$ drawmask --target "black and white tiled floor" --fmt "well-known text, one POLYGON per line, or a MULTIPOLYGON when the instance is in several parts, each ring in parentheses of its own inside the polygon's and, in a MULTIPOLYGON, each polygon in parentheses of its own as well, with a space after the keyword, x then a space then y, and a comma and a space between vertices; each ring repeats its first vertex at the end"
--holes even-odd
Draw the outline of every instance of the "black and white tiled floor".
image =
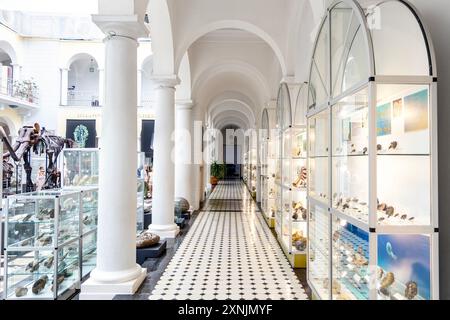
POLYGON ((308 299, 303 288, 263 218, 244 185, 239 181, 226 181, 218 185, 204 208, 195 221, 149 297, 150 300, 185 300, 238 299, 253 300, 281 300, 285 299, 304 300, 308 299))

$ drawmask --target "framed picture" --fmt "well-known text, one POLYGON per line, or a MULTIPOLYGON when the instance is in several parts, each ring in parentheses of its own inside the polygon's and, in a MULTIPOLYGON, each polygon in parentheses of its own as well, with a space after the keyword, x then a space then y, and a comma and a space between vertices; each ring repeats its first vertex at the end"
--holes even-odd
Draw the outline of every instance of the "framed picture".
POLYGON ((393 102, 393 117, 396 118, 401 118, 403 113, 403 99, 401 98, 394 101, 393 102))
POLYGON ((88 120, 68 119, 66 123, 66 138, 74 140, 79 148, 96 148, 97 146, 96 120, 88 120))
POLYGON ((412 132, 424 130, 428 129, 429 125, 429 93, 428 89, 425 89, 405 97, 404 102, 405 132, 412 132))
MULTIPOLYGON (((427 300, 431 298, 431 257, 430 253, 431 241, 430 237, 426 235, 412 234, 404 234, 400 235, 378 235, 378 248, 377 252, 378 259, 377 263, 378 267, 382 269, 385 275, 389 272, 393 274, 396 282, 392 286, 393 288, 397 287, 401 288, 400 294, 404 294, 404 285, 411 282, 417 289, 417 296, 427 300)), ((415 296, 409 298, 417 298, 415 296)))
MULTIPOLYGON (((351 119, 349 118, 342 120, 342 141, 351 141, 352 135, 352 126, 351 119)), ((305 140, 306 142, 306 139, 305 140)))
POLYGON ((391 103, 387 103, 377 107, 377 136, 383 136, 390 135, 392 132, 392 128, 391 107, 391 103))

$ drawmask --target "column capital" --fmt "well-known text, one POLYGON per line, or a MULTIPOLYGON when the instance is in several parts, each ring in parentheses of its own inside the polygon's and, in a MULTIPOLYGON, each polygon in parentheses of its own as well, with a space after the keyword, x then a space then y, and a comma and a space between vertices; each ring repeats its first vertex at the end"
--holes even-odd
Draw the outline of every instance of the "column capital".
POLYGON ((175 102, 176 108, 178 110, 192 110, 194 106, 194 102, 191 100, 176 100, 176 104, 175 102))
POLYGON ((180 84, 180 80, 177 75, 155 75, 151 77, 151 80, 155 83, 157 88, 170 88, 175 89, 176 86, 180 84))
POLYGON ((122 37, 137 41, 138 38, 144 37, 148 37, 149 33, 148 27, 140 20, 138 15, 92 15, 92 19, 95 24, 107 35, 106 39, 110 39, 113 37, 122 37))

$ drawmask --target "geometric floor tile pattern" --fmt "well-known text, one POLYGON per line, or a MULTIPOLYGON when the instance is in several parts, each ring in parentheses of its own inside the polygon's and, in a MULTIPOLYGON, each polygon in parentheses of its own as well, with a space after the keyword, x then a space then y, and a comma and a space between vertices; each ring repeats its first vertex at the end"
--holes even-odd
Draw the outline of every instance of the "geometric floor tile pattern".
POLYGON ((216 194, 214 201, 206 205, 203 211, 199 215, 150 295, 149 300, 286 300, 304 300, 308 299, 303 288, 278 244, 250 197, 242 182, 227 182, 218 185, 215 190, 216 194), (236 193, 240 193, 240 210, 236 209, 236 193), (234 199, 224 198, 232 193, 234 199), (219 194, 224 197, 220 201, 219 194))

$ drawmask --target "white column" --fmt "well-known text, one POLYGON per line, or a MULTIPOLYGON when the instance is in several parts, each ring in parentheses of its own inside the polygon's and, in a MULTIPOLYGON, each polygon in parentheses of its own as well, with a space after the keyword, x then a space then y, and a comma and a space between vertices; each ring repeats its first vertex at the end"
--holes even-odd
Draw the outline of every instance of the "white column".
POLYGON ((192 111, 193 105, 192 101, 187 101, 185 102, 177 102, 176 111, 176 128, 175 151, 175 196, 185 198, 193 209, 194 206, 194 190, 192 154, 193 154, 192 135, 193 130, 192 115, 192 111))
POLYGON ((137 72, 137 98, 138 104, 137 102, 138 107, 142 107, 143 106, 142 103, 142 69, 139 69, 137 72))
POLYGON ((117 25, 113 30, 116 35, 108 37, 105 41, 106 57, 105 75, 106 81, 105 91, 106 95, 105 106, 102 111, 102 146, 99 156, 99 202, 97 256, 97 266, 91 273, 90 279, 82 285, 81 299, 111 299, 117 294, 133 294, 138 288, 146 276, 146 270, 136 264, 136 205, 137 197, 136 190, 137 180, 136 176, 137 150, 136 136, 137 128, 137 101, 136 97, 137 87, 136 75, 137 49, 138 43, 134 35, 117 25))
POLYGON ((105 70, 103 69, 98 69, 99 75, 99 104, 100 106, 104 106, 105 104, 105 70))
POLYGON ((12 64, 13 72, 13 80, 16 81, 21 81, 22 79, 22 66, 18 64, 12 64))
POLYGON ((69 69, 65 68, 62 68, 61 71, 61 84, 60 93, 61 97, 60 102, 62 106, 67 106, 68 102, 68 75, 69 69))
POLYGON ((174 149, 174 143, 171 136, 174 134, 175 122, 175 87, 179 82, 177 76, 170 76, 172 77, 156 78, 154 80, 157 85, 155 92, 156 96, 155 113, 154 152, 153 198, 152 209, 152 223, 149 227, 150 231, 158 235, 162 238, 175 238, 179 232, 179 228, 174 221, 175 168, 172 157, 172 153, 174 149))

